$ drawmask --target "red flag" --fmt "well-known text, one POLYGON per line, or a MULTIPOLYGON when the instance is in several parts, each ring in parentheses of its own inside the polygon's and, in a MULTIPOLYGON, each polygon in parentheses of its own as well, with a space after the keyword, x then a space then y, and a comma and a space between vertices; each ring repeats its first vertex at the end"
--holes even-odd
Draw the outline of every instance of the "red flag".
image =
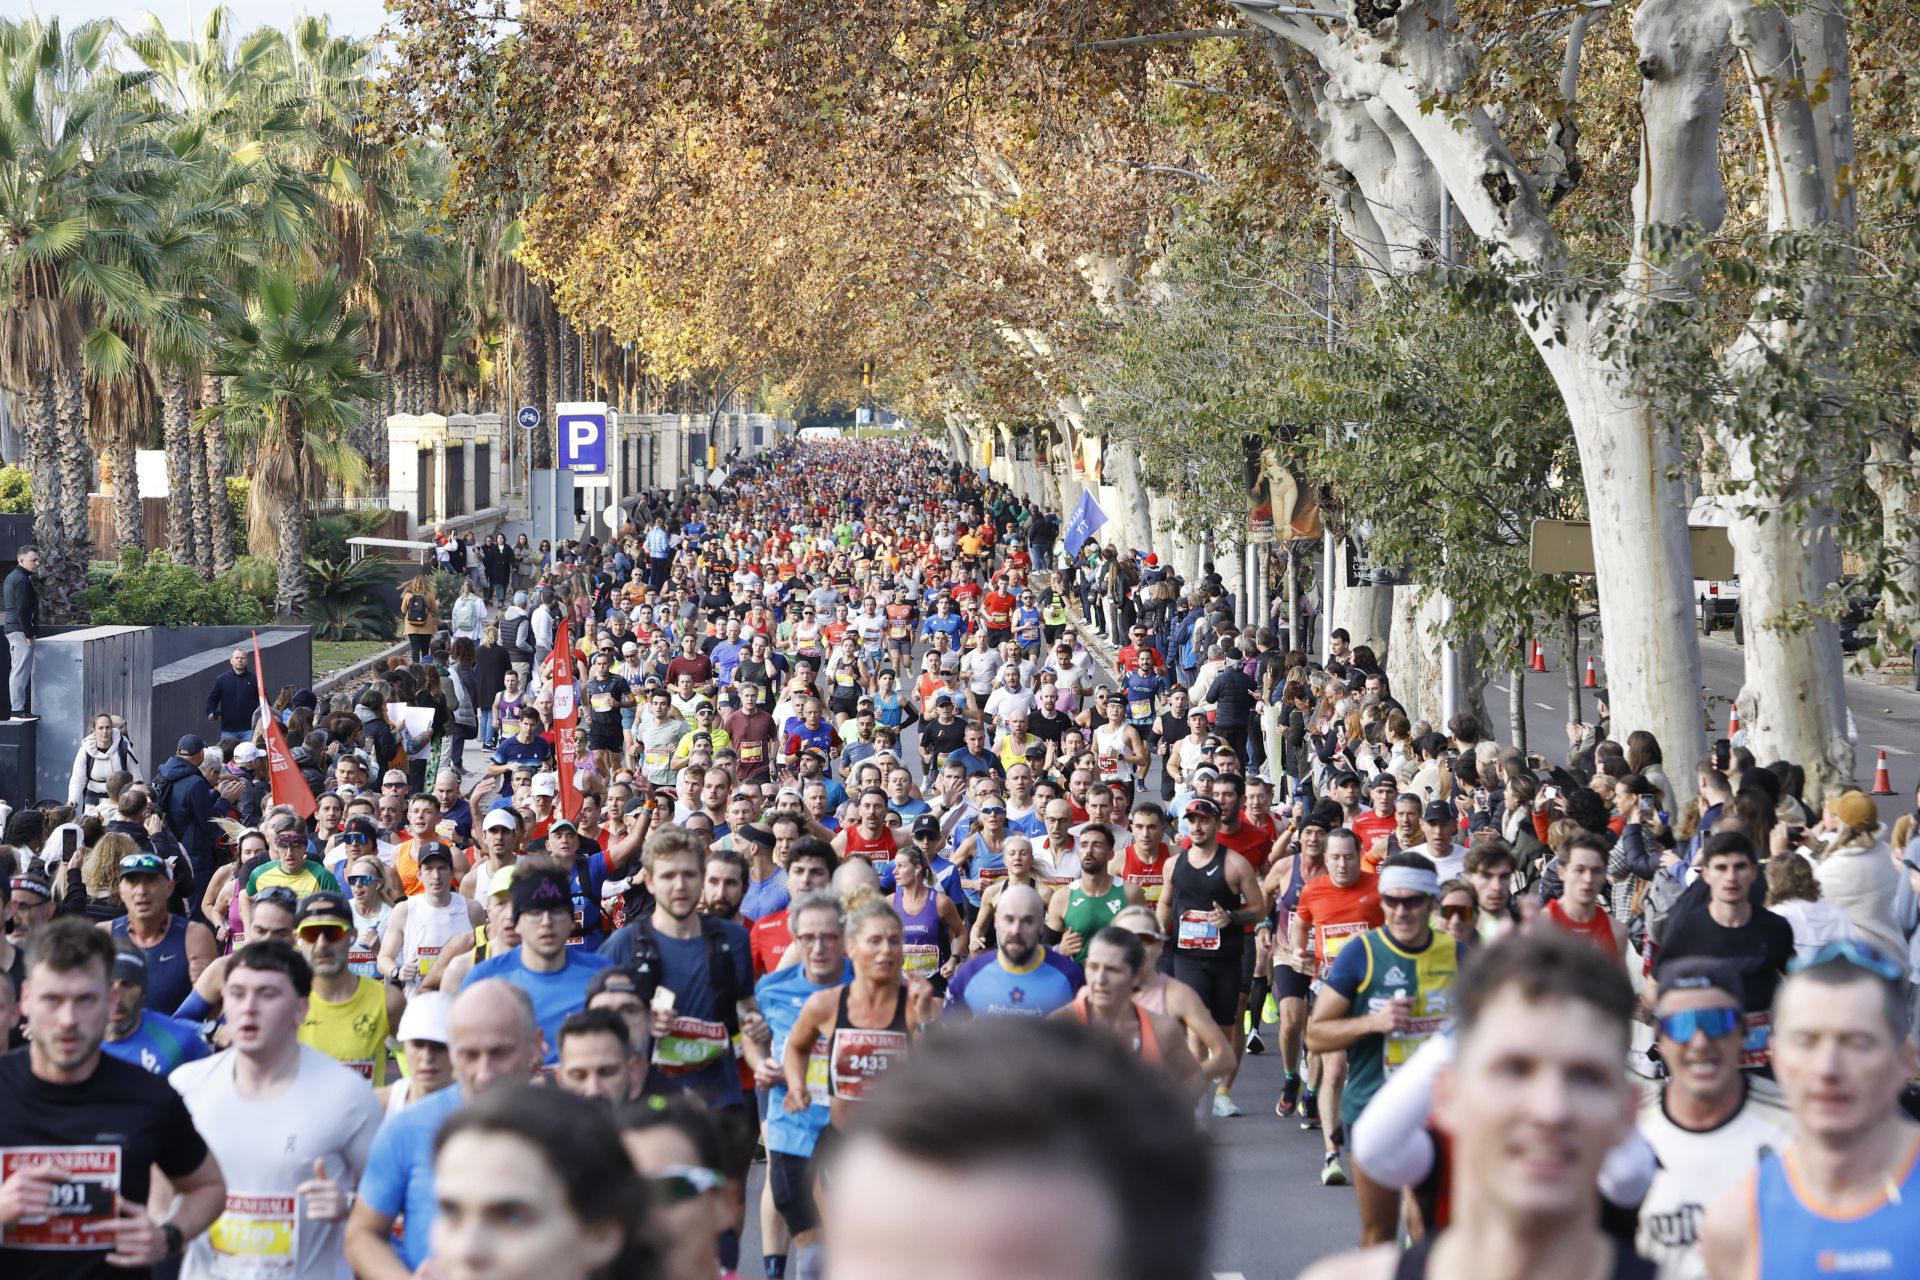
POLYGON ((577 752, 576 728, 578 720, 578 710, 572 676, 572 659, 568 619, 562 618, 557 624, 553 648, 549 656, 549 672, 553 695, 553 728, 558 774, 558 811, 569 820, 577 817, 581 799, 575 780, 577 752))
POLYGON ((302 820, 310 819, 315 810, 315 801, 305 777, 292 759, 285 735, 270 706, 264 681, 264 673, 257 633, 253 633, 253 657, 260 702, 260 716, 266 740, 272 803, 290 805, 302 820))

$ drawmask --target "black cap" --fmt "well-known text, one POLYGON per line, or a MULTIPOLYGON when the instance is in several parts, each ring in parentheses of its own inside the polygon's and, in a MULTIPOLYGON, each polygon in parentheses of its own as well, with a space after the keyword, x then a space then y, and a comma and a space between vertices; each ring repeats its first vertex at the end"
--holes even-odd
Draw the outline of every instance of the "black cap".
POLYGON ((1360 780, 1359 775, 1351 770, 1340 770, 1332 775, 1329 782, 1329 786, 1337 786, 1349 783, 1357 784, 1360 780))
POLYGON ((940 835, 942 829, 940 819, 929 812, 918 816, 915 820, 911 829, 914 836, 940 835))
POLYGON ((1434 800, 1427 803, 1422 814, 1423 821, 1433 823, 1439 823, 1457 820, 1457 816, 1451 804, 1445 801, 1434 800))
POLYGON ((176 748, 177 753, 184 756, 197 754, 206 750, 204 741, 196 734, 185 734, 178 740, 176 748))
POLYGON ((1663 996, 1673 990, 1700 989, 1717 989, 1729 995, 1738 1003, 1744 1003, 1744 982, 1739 972, 1727 961, 1705 956, 1676 958, 1660 966, 1656 973, 1658 996, 1663 996))
POLYGON ((335 920, 351 927, 353 920, 352 908, 345 896, 334 891, 320 890, 308 895, 300 901, 295 914, 295 928, 311 919, 324 919, 335 920))
POLYGON ((54 894, 52 885, 43 872, 36 868, 29 868, 18 873, 11 877, 9 883, 9 891, 32 893, 48 901, 52 901, 54 894))
POLYGON ((1344 809, 1335 801, 1323 800, 1314 804, 1304 816, 1301 822, 1301 830, 1316 827, 1324 831, 1329 831, 1344 825, 1344 809))
POLYGON ((444 860, 451 864, 453 860, 452 850, 443 843, 428 843, 420 846, 415 854, 415 862, 422 865, 429 860, 444 860))
POLYGON ((631 992, 646 997, 647 991, 639 973, 631 967, 614 966, 601 969, 591 979, 586 991, 587 1000, 606 991, 631 992))
POLYGON ((148 989, 150 978, 149 969, 143 952, 135 945, 127 945, 116 950, 109 979, 129 982, 144 990, 148 989))

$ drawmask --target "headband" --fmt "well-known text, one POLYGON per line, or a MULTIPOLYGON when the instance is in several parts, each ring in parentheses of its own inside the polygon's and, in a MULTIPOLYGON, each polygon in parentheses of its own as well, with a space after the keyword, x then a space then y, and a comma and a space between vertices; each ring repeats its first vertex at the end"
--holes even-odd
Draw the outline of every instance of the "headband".
POLYGON ((1391 894, 1419 894, 1431 897, 1438 896, 1440 882, 1434 870, 1407 866, 1387 866, 1381 870, 1379 880, 1379 891, 1383 896, 1391 894))

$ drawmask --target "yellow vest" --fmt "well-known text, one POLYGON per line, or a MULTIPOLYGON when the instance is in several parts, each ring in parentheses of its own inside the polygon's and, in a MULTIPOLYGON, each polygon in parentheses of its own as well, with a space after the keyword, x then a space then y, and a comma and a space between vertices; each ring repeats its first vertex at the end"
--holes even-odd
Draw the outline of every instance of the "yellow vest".
POLYGON ((309 1000, 309 1013, 299 1032, 298 1039, 358 1071, 376 1086, 387 1084, 387 1042, 390 1032, 385 986, 378 980, 362 976, 353 995, 346 1002, 335 1004, 322 1000, 316 990, 309 1000))

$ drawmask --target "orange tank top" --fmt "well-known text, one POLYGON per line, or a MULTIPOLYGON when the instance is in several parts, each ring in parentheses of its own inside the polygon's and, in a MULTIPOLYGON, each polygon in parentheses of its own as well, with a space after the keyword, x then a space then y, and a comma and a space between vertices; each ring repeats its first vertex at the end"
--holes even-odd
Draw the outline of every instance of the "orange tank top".
MULTIPOLYGON (((1162 1059, 1157 1037, 1149 1011, 1137 999, 1131 1002, 1137 1019, 1139 1042, 1138 1053, 1142 1060, 1151 1063, 1160 1063, 1162 1059)), ((1091 1022, 1090 993, 1084 986, 1076 995, 1073 1006, 1079 1019, 1083 1024, 1091 1022)))

